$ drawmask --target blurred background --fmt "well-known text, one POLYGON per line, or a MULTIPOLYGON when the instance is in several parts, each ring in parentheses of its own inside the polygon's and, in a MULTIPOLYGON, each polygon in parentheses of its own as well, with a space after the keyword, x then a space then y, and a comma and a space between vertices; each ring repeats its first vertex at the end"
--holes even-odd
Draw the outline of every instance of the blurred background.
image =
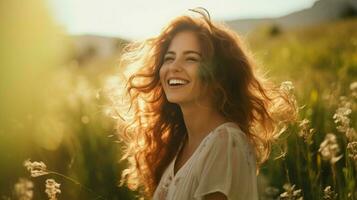
POLYGON ((140 40, 158 34, 162 26, 175 16, 186 13, 188 8, 202 6, 209 10, 213 19, 225 23, 243 37, 261 66, 276 83, 291 81, 295 89, 295 94, 300 110, 299 121, 291 125, 274 147, 271 158, 261 169, 259 176, 260 199, 357 199, 357 138, 356 134, 357 64, 357 0, 310 0, 288 1, 279 0, 265 1, 261 0, 214 1, 187 2, 175 1, 139 1, 29 0, 0 0, 0 199, 47 199, 44 181, 53 177, 60 185, 61 192, 58 199, 112 199, 138 199, 137 193, 117 185, 126 162, 119 162, 121 146, 115 135, 115 119, 112 112, 120 91, 118 60, 123 46, 132 41, 140 40), (32 178, 22 163, 27 159, 44 162, 49 169, 78 181, 80 185, 54 174, 32 178), (28 181, 23 190, 18 189, 24 179, 28 181), (280 155, 282 148, 287 154, 280 155))

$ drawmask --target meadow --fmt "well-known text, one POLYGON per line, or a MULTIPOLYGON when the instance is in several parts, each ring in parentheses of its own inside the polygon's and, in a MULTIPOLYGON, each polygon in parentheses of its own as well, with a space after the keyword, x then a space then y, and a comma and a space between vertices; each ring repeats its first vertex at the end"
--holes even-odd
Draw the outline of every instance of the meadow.
POLYGON ((250 45, 254 50, 256 56, 279 82, 290 79, 294 85, 296 99, 300 108, 298 121, 277 141, 271 158, 262 169, 262 174, 266 176, 271 187, 266 187, 266 199, 277 199, 283 190, 292 196, 281 199, 298 199, 302 197, 306 199, 356 199, 356 182, 357 178, 356 169, 356 85, 357 69, 356 18, 351 18, 317 26, 294 30, 284 31, 275 26, 268 26, 260 28, 258 32, 249 36, 250 45))
MULTIPOLYGON (((119 161, 121 154, 121 145, 116 136, 116 128, 117 114, 113 108, 117 106, 122 90, 118 74, 123 70, 118 67, 118 61, 124 42, 118 39, 117 50, 113 56, 106 58, 88 57, 82 60, 75 50, 72 36, 68 36, 63 29, 54 23, 42 1, 22 2, 14 0, 5 7, 0 5, 1 18, 0 39, 0 129, 0 199, 137 199, 137 193, 130 191, 125 187, 118 187, 118 181, 126 163, 119 161)), ((261 68, 267 72, 274 82, 287 84, 299 107, 299 119, 288 128, 276 141, 270 159, 261 167, 259 175, 259 189, 261 199, 357 199, 357 135, 356 131, 357 69, 357 18, 345 18, 340 20, 312 27, 286 30, 275 25, 262 26, 250 34, 244 36, 261 68)))

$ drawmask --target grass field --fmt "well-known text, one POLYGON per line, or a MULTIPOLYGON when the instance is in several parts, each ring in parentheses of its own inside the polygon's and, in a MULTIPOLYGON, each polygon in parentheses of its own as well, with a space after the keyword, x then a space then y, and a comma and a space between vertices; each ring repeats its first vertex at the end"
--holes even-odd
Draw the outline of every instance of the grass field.
MULTIPOLYGON (((47 19, 48 14, 41 3, 21 6, 12 1, 5 10, 1 7, 0 11, 10 19, 7 24, 10 28, 1 27, 0 38, 1 43, 0 52, 0 93, 0 199, 18 199, 27 195, 28 199, 48 199, 48 194, 57 195, 59 199, 135 199, 135 194, 126 188, 117 186, 120 175, 125 163, 118 163, 121 153, 119 144, 115 135, 112 105, 120 95, 117 63, 120 52, 109 58, 78 62, 71 46, 71 39, 62 30, 47 19), (27 164, 28 169, 37 169, 44 173, 37 177, 32 177, 22 163, 28 159, 45 162, 46 168, 40 163, 27 164), (30 13, 22 11, 27 6, 32 6, 35 17, 32 23, 23 23, 30 13), (38 29, 30 34, 28 30, 37 25, 38 29), (15 18, 12 13, 18 13, 15 18)), ((260 199, 347 199, 357 199, 357 138, 356 134, 357 64, 357 18, 349 18, 317 26, 291 30, 284 30, 275 26, 263 26, 245 38, 260 65, 276 83, 290 81, 294 84, 296 98, 300 108, 299 121, 291 125, 274 146, 271 158, 260 170, 260 199)))

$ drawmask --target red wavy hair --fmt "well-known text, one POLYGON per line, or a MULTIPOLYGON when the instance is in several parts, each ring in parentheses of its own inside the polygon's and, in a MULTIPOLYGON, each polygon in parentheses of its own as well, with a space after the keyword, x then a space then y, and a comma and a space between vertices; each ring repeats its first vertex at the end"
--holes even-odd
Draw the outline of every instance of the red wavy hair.
POLYGON ((189 30, 197 34, 202 49, 203 59, 199 74, 206 86, 214 92, 213 101, 215 106, 225 118, 236 123, 249 137, 255 146, 258 166, 268 158, 272 142, 281 131, 283 127, 281 123, 296 120, 296 106, 294 100, 287 91, 283 90, 260 74, 249 53, 239 36, 233 31, 221 24, 211 22, 209 15, 199 10, 193 10, 201 16, 180 16, 171 21, 158 37, 152 38, 140 43, 132 43, 127 46, 121 58, 121 67, 137 69, 127 80, 126 90, 129 95, 132 117, 123 124, 123 120, 118 123, 118 132, 124 144, 124 154, 121 160, 128 160, 128 168, 123 171, 121 185, 125 183, 130 189, 139 190, 145 197, 151 197, 157 186, 164 171, 174 157, 186 133, 186 129, 180 107, 176 104, 170 103, 165 96, 160 82, 159 71, 163 63, 163 59, 173 37, 179 32, 189 30))

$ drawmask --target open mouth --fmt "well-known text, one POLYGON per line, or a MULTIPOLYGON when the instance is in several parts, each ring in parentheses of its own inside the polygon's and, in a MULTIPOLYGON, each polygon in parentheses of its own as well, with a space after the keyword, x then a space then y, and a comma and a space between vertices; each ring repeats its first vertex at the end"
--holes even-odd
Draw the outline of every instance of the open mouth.
POLYGON ((180 87, 185 85, 189 83, 189 81, 188 80, 173 78, 172 79, 168 79, 168 81, 167 82, 170 87, 180 87))

